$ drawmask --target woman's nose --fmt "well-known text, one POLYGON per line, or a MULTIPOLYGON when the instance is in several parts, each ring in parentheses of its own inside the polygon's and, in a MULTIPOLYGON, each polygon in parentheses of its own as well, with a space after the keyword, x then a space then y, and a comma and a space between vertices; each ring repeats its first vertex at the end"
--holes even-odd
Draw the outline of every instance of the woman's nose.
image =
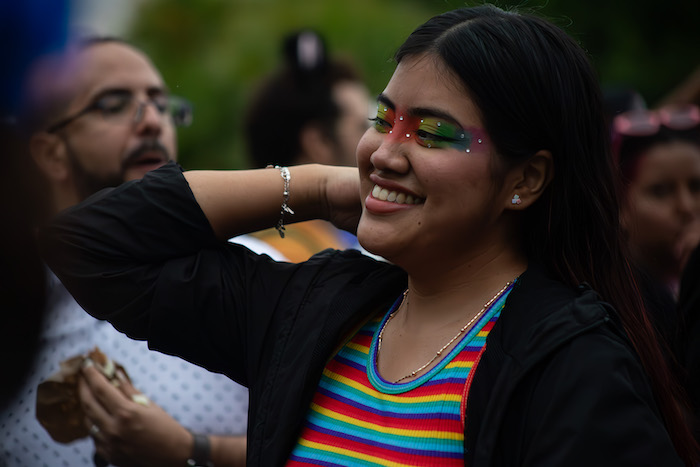
POLYGON ((404 173, 409 169, 410 165, 409 157, 410 151, 410 138, 404 138, 405 141, 400 138, 396 138, 386 137, 393 135, 387 134, 382 136, 381 144, 371 155, 370 160, 373 166, 379 170, 384 171, 389 171, 399 173, 404 173))

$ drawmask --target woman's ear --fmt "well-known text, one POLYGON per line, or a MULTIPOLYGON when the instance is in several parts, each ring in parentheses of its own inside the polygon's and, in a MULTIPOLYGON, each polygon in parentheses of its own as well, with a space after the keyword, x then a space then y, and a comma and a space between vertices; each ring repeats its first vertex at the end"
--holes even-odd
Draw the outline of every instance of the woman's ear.
POLYGON ((553 178, 554 172, 554 166, 551 152, 547 150, 540 150, 523 163, 518 165, 512 169, 509 197, 506 203, 506 208, 511 209, 520 210, 528 207, 534 203, 543 193, 553 178))
POLYGON ((29 144, 29 151, 37 166, 45 176, 49 179, 57 181, 64 181, 70 177, 70 170, 65 145, 58 136, 44 132, 36 132, 30 137, 29 144))

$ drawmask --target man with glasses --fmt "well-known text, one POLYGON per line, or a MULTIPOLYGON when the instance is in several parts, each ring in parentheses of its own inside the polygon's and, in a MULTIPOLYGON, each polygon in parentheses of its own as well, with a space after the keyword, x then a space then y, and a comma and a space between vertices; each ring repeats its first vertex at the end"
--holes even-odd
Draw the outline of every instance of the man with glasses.
MULTIPOLYGON (((109 323, 92 318, 75 302, 55 276, 49 273, 48 307, 37 360, 24 389, 0 416, 0 465, 17 466, 49 465, 54 466, 107 465, 109 460, 120 465, 208 465, 209 443, 230 453, 230 466, 245 462, 245 442, 245 434, 247 407, 247 391, 222 375, 214 374, 177 358, 149 350, 145 342, 134 341, 113 329, 109 323), (59 363, 75 355, 88 354, 97 345, 107 356, 125 367, 135 387, 146 395, 133 398, 121 393, 95 394, 82 387, 81 397, 97 397, 105 411, 100 416, 84 422, 91 436, 65 445, 54 441, 36 419, 37 384, 59 370, 59 363), (117 406, 129 413, 129 420, 116 418, 117 406), (116 438, 120 445, 110 445, 116 438)), ((171 95, 155 67, 143 53, 122 41, 110 38, 84 40, 69 47, 58 56, 47 57, 37 62, 31 75, 29 103, 25 120, 31 132, 29 143, 30 152, 46 182, 50 211, 57 212, 78 203, 99 190, 137 179, 177 157, 176 128, 191 123, 191 108, 185 100, 171 95)), ((123 384, 133 393, 131 385, 123 384)))
POLYGON ((31 150, 41 169, 51 180, 57 165, 64 165, 67 170, 54 192, 72 192, 73 198, 62 203, 59 208, 74 204, 100 189, 138 178, 169 161, 176 159, 175 124, 188 124, 192 114, 186 101, 169 95, 161 77, 145 55, 123 42, 113 39, 90 39, 70 48, 61 57, 49 58, 37 65, 32 88, 36 92, 31 97, 31 127, 37 129, 31 139, 31 150))

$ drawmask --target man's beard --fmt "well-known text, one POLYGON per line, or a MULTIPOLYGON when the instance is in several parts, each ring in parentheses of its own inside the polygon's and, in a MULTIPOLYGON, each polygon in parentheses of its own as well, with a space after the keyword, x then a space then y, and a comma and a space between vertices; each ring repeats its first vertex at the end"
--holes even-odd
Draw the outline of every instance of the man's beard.
POLYGON ((121 163, 119 172, 107 174, 99 174, 89 171, 80 161, 70 144, 66 141, 67 154, 70 163, 76 190, 81 200, 85 199, 95 193, 105 188, 114 187, 118 186, 125 182, 126 172, 144 152, 153 151, 160 151, 164 157, 166 162, 172 160, 172 158, 168 151, 160 142, 154 140, 152 141, 146 141, 133 150, 121 163))

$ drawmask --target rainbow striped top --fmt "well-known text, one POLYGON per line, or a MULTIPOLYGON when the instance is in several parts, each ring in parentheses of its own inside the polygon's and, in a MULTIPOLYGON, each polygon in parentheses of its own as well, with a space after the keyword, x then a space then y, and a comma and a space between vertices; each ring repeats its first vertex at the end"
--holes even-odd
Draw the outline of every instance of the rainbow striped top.
POLYGON ((340 350, 327 364, 314 397, 298 442, 289 459, 287 466, 313 465, 330 466, 450 466, 463 465, 463 448, 464 430, 460 408, 467 378, 485 343, 488 334, 499 316, 513 284, 512 283, 481 317, 475 325, 437 365, 421 376, 405 383, 392 383, 385 380, 378 374, 376 360, 377 337, 388 316, 402 302, 400 297, 385 316, 366 323, 340 350))

